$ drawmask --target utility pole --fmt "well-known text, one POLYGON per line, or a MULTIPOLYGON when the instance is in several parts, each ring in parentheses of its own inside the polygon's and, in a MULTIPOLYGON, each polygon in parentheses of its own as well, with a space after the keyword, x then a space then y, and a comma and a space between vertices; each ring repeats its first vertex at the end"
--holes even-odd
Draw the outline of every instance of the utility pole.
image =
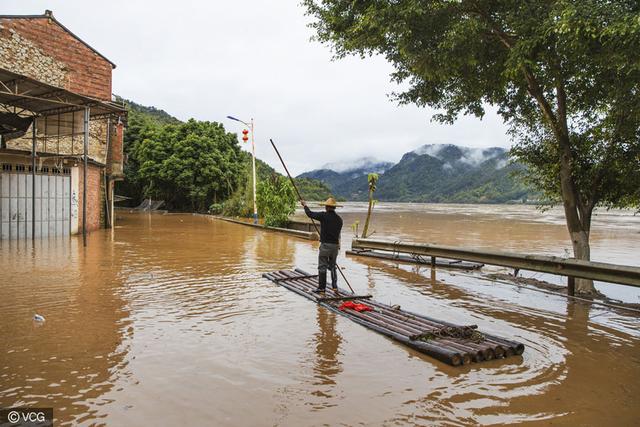
MULTIPOLYGON (((249 128, 251 133, 252 155, 252 173, 253 195, 253 212, 254 224, 258 223, 257 203, 256 194, 256 161, 255 150, 254 127, 254 120, 252 117, 249 123, 232 116, 227 116, 227 118, 242 123, 249 128)), ((249 131, 243 130, 243 141, 246 142, 248 141, 247 132, 249 131)))
POLYGON ((254 120, 255 119, 251 118, 251 137, 252 149, 252 153, 253 185, 253 207, 254 211, 253 212, 254 224, 258 223, 257 203, 256 194, 256 159, 255 152, 254 129, 254 120))

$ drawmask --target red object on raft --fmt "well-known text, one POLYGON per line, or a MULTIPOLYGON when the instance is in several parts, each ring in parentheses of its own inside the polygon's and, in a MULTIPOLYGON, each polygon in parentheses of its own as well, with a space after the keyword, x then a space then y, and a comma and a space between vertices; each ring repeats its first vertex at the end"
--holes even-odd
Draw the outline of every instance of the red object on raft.
POLYGON ((345 301, 339 308, 339 310, 344 311, 347 309, 352 309, 358 312, 368 311, 372 311, 372 308, 364 304, 359 303, 355 303, 352 301, 345 301))

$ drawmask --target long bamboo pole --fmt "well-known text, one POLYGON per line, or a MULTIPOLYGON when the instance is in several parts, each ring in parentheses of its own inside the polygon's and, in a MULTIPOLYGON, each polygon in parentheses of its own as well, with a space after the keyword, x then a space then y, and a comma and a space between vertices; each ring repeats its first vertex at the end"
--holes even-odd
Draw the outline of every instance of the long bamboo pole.
MULTIPOLYGON (((282 164, 297 194, 300 203, 304 206, 304 201, 286 165, 275 144, 271 138, 270 142, 282 164)), ((337 268, 345 282, 351 291, 355 294, 355 292, 350 284, 343 271, 341 267, 336 263, 337 268)), ((311 218, 312 223, 317 233, 320 235, 320 231, 315 221, 311 218)))

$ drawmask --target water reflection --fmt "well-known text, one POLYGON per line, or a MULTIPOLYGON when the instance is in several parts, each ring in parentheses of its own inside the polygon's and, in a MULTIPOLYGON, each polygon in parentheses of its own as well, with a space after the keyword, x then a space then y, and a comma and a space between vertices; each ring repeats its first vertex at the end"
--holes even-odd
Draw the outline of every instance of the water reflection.
POLYGON ((294 265, 295 249, 296 240, 285 235, 281 234, 272 235, 262 232, 256 234, 256 238, 252 246, 245 245, 245 252, 247 256, 252 258, 260 265, 259 269, 270 269, 274 270, 282 268, 289 268, 294 265))
POLYGON ((335 401, 336 393, 335 387, 338 374, 342 372, 342 363, 340 359, 340 347, 342 343, 342 338, 336 329, 336 314, 318 305, 316 307, 316 314, 317 330, 314 334, 315 358, 313 362, 313 368, 314 378, 312 395, 319 398, 311 403, 314 409, 318 410, 327 407, 334 406, 338 403, 335 401))
POLYGON ((375 289, 376 285, 376 276, 374 270, 369 266, 367 266, 367 284, 369 291, 375 289))

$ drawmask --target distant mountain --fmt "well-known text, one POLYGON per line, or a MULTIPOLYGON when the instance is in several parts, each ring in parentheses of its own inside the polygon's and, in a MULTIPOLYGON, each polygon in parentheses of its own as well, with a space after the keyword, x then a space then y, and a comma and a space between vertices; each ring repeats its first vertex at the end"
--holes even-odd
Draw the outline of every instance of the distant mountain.
POLYGON ((329 186, 335 195, 350 200, 367 200, 367 173, 376 172, 380 173, 380 177, 375 195, 375 199, 387 201, 427 202, 484 203, 504 203, 509 201, 526 199, 531 191, 513 177, 513 172, 521 168, 521 165, 509 162, 508 153, 502 148, 497 147, 485 148, 474 148, 445 144, 429 144, 404 154, 398 163, 390 167, 388 162, 381 170, 374 170, 372 162, 360 167, 359 163, 350 171, 348 167, 339 172, 326 167, 300 175, 323 181, 329 186))
POLYGON ((381 174, 392 167, 394 164, 390 162, 381 161, 371 157, 364 157, 351 161, 344 161, 326 164, 319 169, 301 174, 296 178, 307 178, 321 181, 327 185, 336 196, 347 197, 353 191, 362 187, 363 183, 366 189, 367 183, 367 173, 376 173, 381 174))
POLYGON ((302 198, 307 201, 323 201, 332 196, 332 192, 326 184, 319 180, 307 178, 295 178, 296 185, 301 194, 302 198))

